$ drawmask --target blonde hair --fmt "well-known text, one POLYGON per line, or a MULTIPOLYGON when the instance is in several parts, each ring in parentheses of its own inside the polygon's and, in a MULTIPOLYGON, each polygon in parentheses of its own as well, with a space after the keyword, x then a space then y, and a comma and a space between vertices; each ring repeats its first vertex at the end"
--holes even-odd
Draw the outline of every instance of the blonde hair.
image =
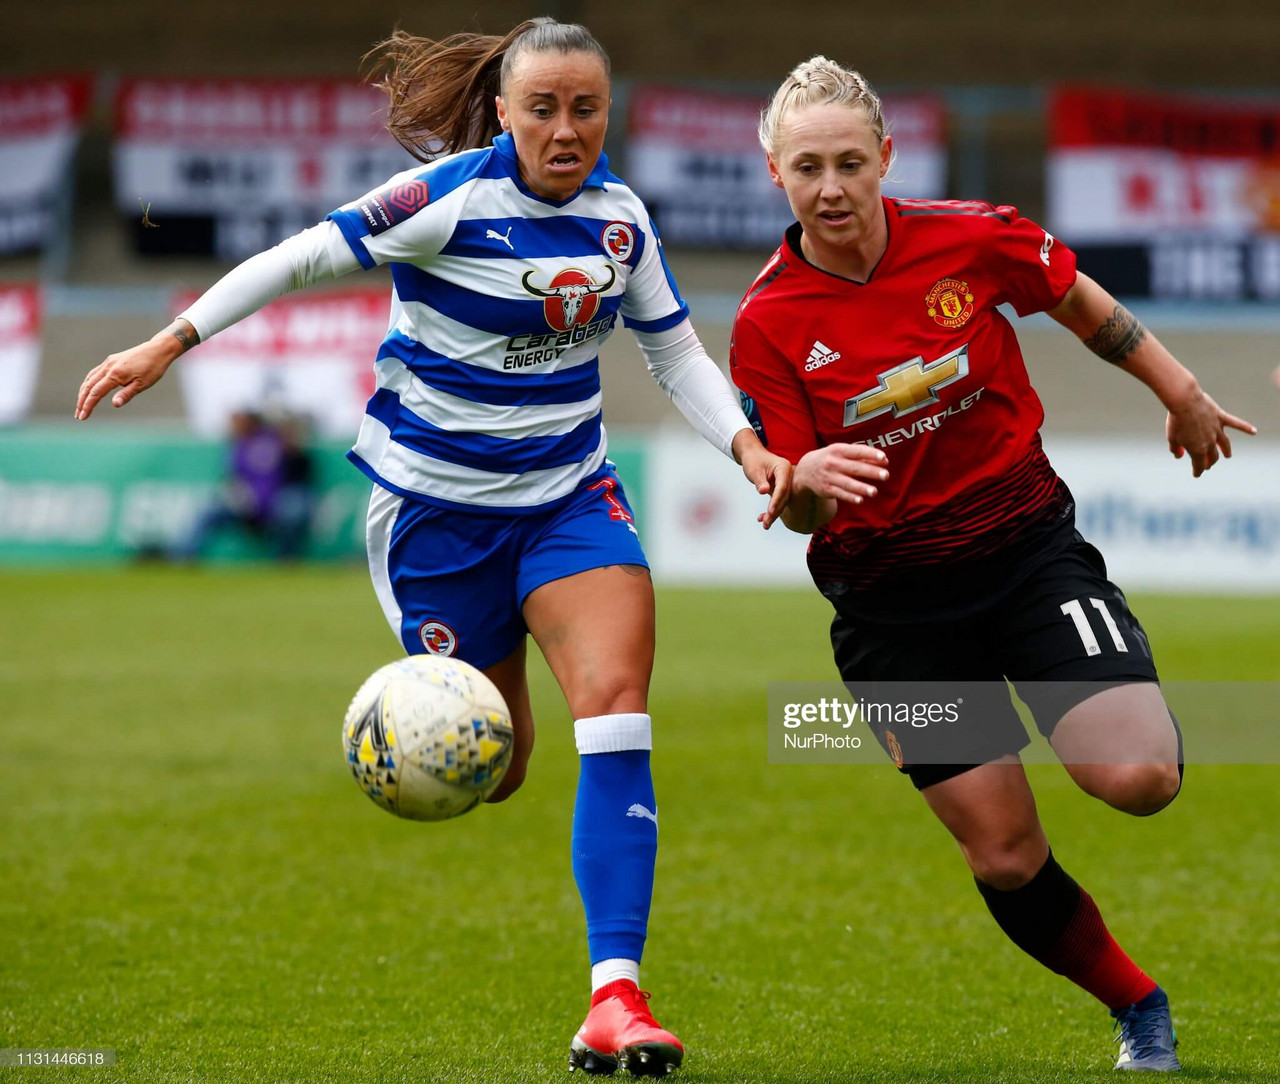
POLYGON ((819 54, 796 66, 775 92, 767 108, 762 112, 758 133, 761 146, 771 155, 775 153, 786 117, 791 111, 809 106, 834 103, 862 107, 879 142, 883 143, 887 131, 880 98, 862 75, 819 54))

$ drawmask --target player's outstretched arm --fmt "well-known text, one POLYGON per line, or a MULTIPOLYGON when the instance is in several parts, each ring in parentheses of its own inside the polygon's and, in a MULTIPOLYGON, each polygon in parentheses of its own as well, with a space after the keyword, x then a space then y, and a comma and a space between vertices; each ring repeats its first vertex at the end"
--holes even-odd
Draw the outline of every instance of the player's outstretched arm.
POLYGON ((878 493, 875 483, 888 479, 887 458, 882 452, 862 443, 835 443, 807 452, 796 466, 792 479, 790 500, 780 514, 785 526, 798 533, 810 533, 834 519, 840 500, 858 504, 878 493))
POLYGON ((757 437, 724 375, 706 352, 689 320, 663 332, 634 332, 651 375, 697 432, 743 467, 744 474, 760 494, 769 494, 771 499, 765 511, 757 517, 766 530, 773 524, 789 496, 792 468, 789 460, 768 450, 757 437))
POLYGON ((1126 309, 1088 275, 1080 274, 1061 304, 1048 314, 1077 335, 1092 352, 1137 377, 1155 393, 1167 409, 1166 434, 1171 453, 1178 458, 1189 452, 1195 478, 1213 466, 1221 455, 1232 456, 1228 427, 1253 435, 1258 431, 1254 425, 1223 410, 1200 386, 1196 378, 1126 309))
POLYGON ((110 355, 88 373, 80 388, 74 417, 81 420, 89 417, 100 400, 117 388, 111 403, 118 408, 160 379, 175 359, 189 349, 254 312, 284 293, 355 270, 361 265, 332 221, 326 221, 246 260, 217 282, 169 326, 146 342, 120 353, 110 355))

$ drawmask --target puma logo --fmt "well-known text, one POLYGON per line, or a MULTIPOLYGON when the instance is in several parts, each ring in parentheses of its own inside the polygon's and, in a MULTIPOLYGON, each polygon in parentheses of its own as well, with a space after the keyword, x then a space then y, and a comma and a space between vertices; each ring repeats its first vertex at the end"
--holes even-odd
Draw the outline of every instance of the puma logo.
POLYGON ((493 239, 501 241, 513 252, 514 248, 510 240, 510 234, 513 227, 509 225, 505 235, 499 233, 492 229, 486 229, 486 239, 493 239))
POLYGON ((652 812, 642 804, 637 803, 631 805, 626 814, 627 817, 632 817, 648 819, 652 821, 656 826, 658 822, 656 813, 652 812))

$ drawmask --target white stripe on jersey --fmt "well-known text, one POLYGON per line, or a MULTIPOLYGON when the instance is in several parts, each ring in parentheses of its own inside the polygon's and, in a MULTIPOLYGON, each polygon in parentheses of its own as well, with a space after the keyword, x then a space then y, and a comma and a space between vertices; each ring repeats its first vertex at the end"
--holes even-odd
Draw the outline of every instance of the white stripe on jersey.
POLYGON ((424 477, 430 478, 432 485, 430 496, 454 503, 483 508, 487 506, 534 508, 572 493, 579 483, 602 466, 606 458, 607 442, 603 425, 598 446, 584 461, 559 467, 516 474, 493 473, 421 455, 393 441, 386 425, 366 414, 353 452, 392 486, 414 492, 424 477))
POLYGON ((437 428, 458 432, 484 433, 509 439, 568 434, 587 417, 601 412, 602 394, 598 392, 588 400, 573 403, 525 406, 500 406, 473 402, 429 386, 410 372, 399 359, 387 357, 377 365, 377 386, 396 392, 402 404, 420 418, 437 428))

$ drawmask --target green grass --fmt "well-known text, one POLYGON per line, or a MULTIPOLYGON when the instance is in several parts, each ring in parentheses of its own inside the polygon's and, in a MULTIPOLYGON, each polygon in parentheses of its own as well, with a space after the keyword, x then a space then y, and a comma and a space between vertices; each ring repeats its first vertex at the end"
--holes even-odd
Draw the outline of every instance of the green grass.
MULTIPOLYGON (((568 842, 576 767, 570 720, 545 670, 533 674, 540 735, 528 782, 512 801, 439 826, 398 822, 361 796, 340 760, 339 716, 361 679, 398 653, 362 574, 353 570, 154 571, 0 575, 4 771, 0 795, 0 1047, 116 1047, 117 1069, 0 1069, 0 1079, 170 1081, 564 1081, 567 1044, 585 1009, 587 980, 582 916, 571 876, 568 842)), ((686 1082, 1110 1080, 1109 1017, 1087 995, 1023 957, 992 924, 951 841, 892 767, 779 766, 765 763, 765 681, 829 679, 825 603, 810 593, 662 592, 659 601, 659 653, 652 704, 663 841, 644 977, 659 1017, 687 1042, 686 1082)), ((1158 818, 1125 818, 1078 793, 1056 765, 1030 768, 1056 855, 1098 901, 1118 939, 1171 991, 1189 1080, 1280 1080, 1277 796, 1280 766, 1193 766, 1183 795, 1158 818)), ((1166 677, 1186 680, 1275 679, 1280 645, 1280 610, 1270 601, 1136 599, 1166 677)))

